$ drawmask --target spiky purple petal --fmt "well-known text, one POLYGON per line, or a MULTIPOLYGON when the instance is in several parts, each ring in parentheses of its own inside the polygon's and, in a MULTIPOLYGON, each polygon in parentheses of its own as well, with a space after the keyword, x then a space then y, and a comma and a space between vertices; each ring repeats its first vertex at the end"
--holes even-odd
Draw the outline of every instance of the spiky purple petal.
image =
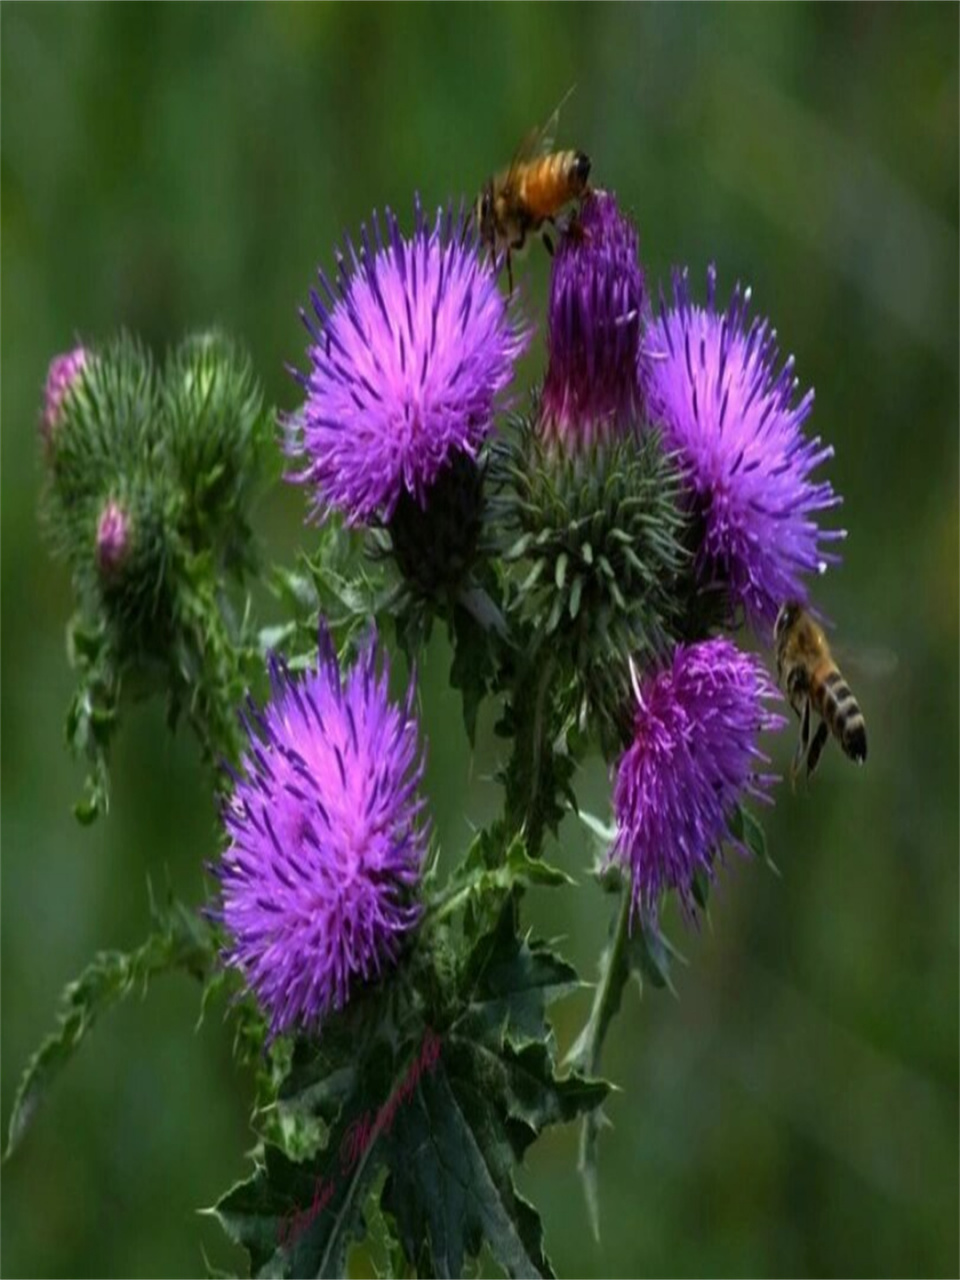
POLYGON ((613 194, 596 190, 584 200, 581 210, 562 236, 553 260, 549 306, 548 343, 549 362, 542 395, 541 426, 544 433, 571 449, 603 439, 634 418, 638 400, 637 365, 645 282, 638 258, 638 234, 632 223, 620 212, 613 194))
POLYGON ((678 645, 666 666, 634 682, 636 700, 633 742, 618 762, 614 799, 618 835, 610 855, 630 872, 634 907, 655 916, 663 893, 675 888, 686 910, 693 913, 692 881, 697 870, 712 876, 719 845, 729 838, 729 824, 737 805, 746 795, 764 801, 774 777, 757 770, 767 759, 757 744, 759 732, 781 728, 785 720, 766 705, 780 697, 758 657, 742 652, 730 641, 720 638, 690 645, 678 645))
POLYGON ((307 391, 305 404, 288 422, 287 453, 304 461, 304 469, 290 477, 313 487, 313 509, 320 517, 337 508, 353 524, 389 519, 402 492, 410 493, 425 507, 430 487, 457 451, 474 458, 492 426, 496 399, 511 380, 514 362, 528 341, 496 284, 494 272, 462 217, 439 209, 432 227, 425 221, 417 201, 413 236, 405 239, 393 214, 387 209, 385 238, 377 214, 373 214, 373 243, 365 225, 361 230, 361 250, 347 240, 345 256, 339 256, 335 286, 320 272, 321 290, 311 293, 313 315, 302 314, 311 337, 309 374, 297 375, 307 391))
POLYGON ((251 741, 223 818, 229 842, 219 866, 223 923, 234 940, 223 958, 241 972, 267 1014, 273 1036, 297 1026, 312 1027, 347 1001, 353 982, 370 980, 395 961, 401 941, 420 919, 417 894, 428 837, 418 790, 425 766, 410 694, 402 708, 389 700, 387 658, 380 668, 373 642, 343 678, 328 636, 322 633, 316 670, 296 678, 276 657, 270 661, 271 697, 262 711, 251 702, 243 719, 251 741))
POLYGON ((792 355, 779 369, 776 333, 765 319, 748 320, 750 290, 736 289, 726 312, 715 308, 715 270, 709 268, 706 308, 691 303, 686 273, 673 275, 674 305, 668 309, 661 296, 660 317, 645 337, 645 354, 641 359, 641 377, 651 418, 662 426, 666 445, 675 450, 685 471, 696 514, 702 518, 705 529, 697 567, 704 580, 723 582, 754 625, 767 632, 785 599, 809 600, 805 576, 820 573, 840 558, 827 547, 845 536, 842 530, 821 531, 816 517, 841 503, 828 480, 813 480, 814 471, 833 455, 833 449, 803 432, 815 398, 811 389, 799 399, 792 355))

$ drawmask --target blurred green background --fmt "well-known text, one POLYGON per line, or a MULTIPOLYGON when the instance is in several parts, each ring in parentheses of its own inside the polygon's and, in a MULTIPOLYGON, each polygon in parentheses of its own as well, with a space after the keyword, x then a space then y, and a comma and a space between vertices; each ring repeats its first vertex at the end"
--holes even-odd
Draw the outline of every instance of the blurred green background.
MULTIPOLYGON (((575 1170, 576 1133, 554 1132, 534 1148, 521 1185, 543 1211, 549 1247, 560 1275, 956 1275, 958 1267, 958 10, 956 6, 6 6, 2 10, 2 550, 3 1128, 21 1068, 53 1022, 58 993, 100 947, 134 947, 147 928, 146 878, 199 902, 216 836, 209 786, 190 736, 168 737, 159 706, 134 708, 118 739, 111 817, 86 831, 70 817, 83 777, 62 750, 62 720, 72 685, 64 648, 70 584, 43 548, 35 511, 41 472, 35 418, 48 359, 80 338, 95 342, 125 324, 161 350, 188 329, 220 323, 249 345, 271 400, 287 409, 297 401, 284 361, 300 362, 305 342, 296 311, 339 236, 386 203, 408 220, 415 187, 428 205, 470 194, 575 82, 559 139, 592 155, 595 175, 636 214, 650 281, 686 262, 697 280, 715 257, 722 290, 745 278, 817 396, 815 428, 837 446, 830 474, 845 499, 846 563, 823 582, 819 599, 848 649, 881 647, 897 655, 893 676, 847 669, 871 727, 871 760, 857 772, 832 748, 808 794, 781 787, 767 835, 783 876, 740 862, 726 875, 701 934, 669 924, 690 961, 671 995, 630 996, 610 1038, 605 1067, 620 1087, 601 1146, 602 1244, 593 1243, 575 1170)), ((232 1069, 228 1029, 216 1015, 196 1033, 197 989, 174 977, 100 1024, 3 1173, 3 1266, 6 1275, 189 1275, 242 1260, 197 1211, 245 1171, 251 1086, 232 1069)), ((442 842, 450 854, 497 808, 490 712, 471 760, 440 637, 425 662, 423 693, 432 753, 428 784, 442 842)), ((583 874, 591 851, 583 830, 569 823, 554 858, 585 883, 531 904, 530 915, 591 977, 610 908, 583 874)), ((282 486, 262 505, 260 527, 269 555, 287 561, 304 538, 302 493, 282 486)), ((537 249, 520 268, 525 306, 542 328, 548 263, 537 249)), ((577 783, 584 802, 602 812, 608 792, 603 767, 594 761, 577 783)), ((586 994, 556 1009, 557 1036, 566 1048, 585 1013, 586 994)), ((529 386, 543 357, 538 343, 522 373, 529 386)), ((792 736, 774 743, 781 771, 792 753, 792 736)))

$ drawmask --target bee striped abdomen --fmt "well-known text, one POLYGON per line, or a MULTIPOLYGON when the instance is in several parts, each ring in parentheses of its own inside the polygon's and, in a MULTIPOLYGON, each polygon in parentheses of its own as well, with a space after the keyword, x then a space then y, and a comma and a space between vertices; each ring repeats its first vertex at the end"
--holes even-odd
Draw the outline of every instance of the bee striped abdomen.
POLYGON ((857 762, 865 760, 867 752, 865 721, 857 701, 839 670, 832 666, 828 671, 814 673, 813 691, 818 710, 846 754, 857 762))
POLYGON ((553 153, 529 164, 524 171, 520 197, 532 216, 538 220, 551 217, 566 203, 580 196, 585 192, 590 169, 590 159, 582 152, 570 150, 553 153))

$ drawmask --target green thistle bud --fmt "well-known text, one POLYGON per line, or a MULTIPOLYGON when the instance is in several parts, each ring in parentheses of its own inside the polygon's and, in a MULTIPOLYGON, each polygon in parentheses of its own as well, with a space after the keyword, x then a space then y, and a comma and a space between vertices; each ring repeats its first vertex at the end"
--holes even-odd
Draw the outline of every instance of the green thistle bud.
POLYGON ((118 656, 163 656, 174 626, 174 593, 180 543, 175 532, 177 498, 161 477, 139 477, 124 481, 118 497, 111 497, 102 507, 96 521, 92 557, 88 551, 75 575, 82 598, 102 612, 107 622, 113 648, 118 656))
POLYGON ((128 335, 121 335, 100 352, 88 353, 69 390, 59 404, 56 428, 49 436, 49 473, 48 516, 54 528, 62 523, 63 540, 70 541, 75 519, 83 530, 89 525, 91 504, 99 512, 100 503, 107 498, 119 479, 138 467, 154 470, 162 440, 156 373, 149 353, 128 335))
POLYGON ((171 356, 164 374, 162 394, 172 468, 184 496, 188 538, 196 548, 210 546, 219 550, 229 564, 248 566, 250 559, 249 507, 263 477, 265 451, 274 433, 248 356, 224 335, 214 331, 188 337, 171 356))
POLYGON ((567 453, 551 447, 536 428, 537 411, 530 422, 521 422, 517 433, 500 454, 498 470, 505 482, 500 499, 504 529, 509 535, 504 558, 515 566, 515 604, 529 628, 534 646, 549 645, 575 701, 572 708, 582 729, 592 720, 606 748, 617 750, 626 727, 619 722, 629 701, 629 658, 642 662, 662 652, 671 638, 679 606, 675 590, 687 558, 682 544, 685 523, 679 505, 679 474, 653 431, 632 432, 567 453))

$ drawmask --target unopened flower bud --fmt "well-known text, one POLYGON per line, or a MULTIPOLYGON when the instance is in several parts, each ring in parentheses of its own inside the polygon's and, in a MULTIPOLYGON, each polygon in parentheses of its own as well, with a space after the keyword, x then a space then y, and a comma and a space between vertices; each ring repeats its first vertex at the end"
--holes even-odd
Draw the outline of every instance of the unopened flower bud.
POLYGON ((61 419, 64 401, 67 395, 78 379, 89 359, 88 353, 84 347, 80 346, 71 351, 57 356, 50 362, 44 389, 44 403, 40 423, 40 430, 45 442, 49 444, 53 434, 61 419))
POLYGON ((98 521, 96 543, 97 562, 102 574, 108 575, 116 571, 124 562, 129 552, 132 531, 130 518, 125 509, 117 502, 111 499, 103 508, 98 521))

